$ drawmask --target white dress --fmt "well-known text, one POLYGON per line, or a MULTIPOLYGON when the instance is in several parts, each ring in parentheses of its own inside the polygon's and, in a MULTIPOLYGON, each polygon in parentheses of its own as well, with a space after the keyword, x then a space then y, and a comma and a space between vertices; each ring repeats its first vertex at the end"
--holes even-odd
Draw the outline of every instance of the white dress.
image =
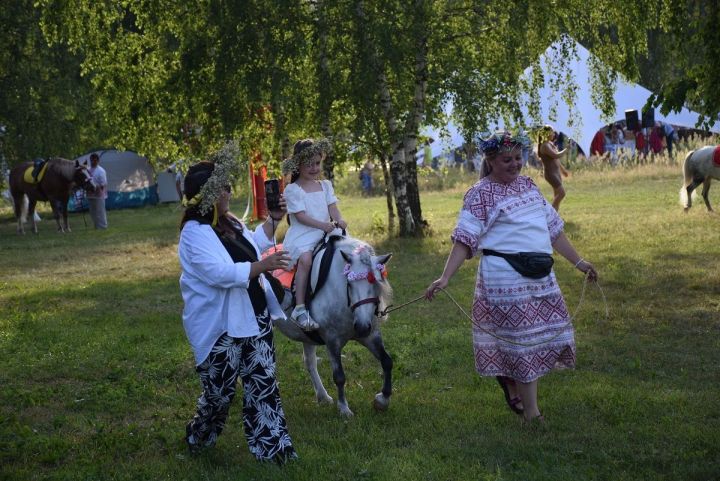
MULTIPOLYGON (((520 276, 504 259, 494 256, 483 256, 478 266, 473 307, 473 339, 476 369, 483 376, 507 376, 522 382, 531 382, 555 369, 574 367, 576 358, 574 331, 565 302, 553 272, 539 280, 520 276)), ((521 252, 539 252, 551 254, 553 250, 552 244, 562 231, 564 223, 557 213, 544 198, 531 179, 521 176, 509 184, 496 183, 485 177, 467 191, 457 225, 451 236, 453 241, 465 244, 474 256, 487 249, 510 253, 521 252)))
POLYGON ((285 236, 283 243, 284 249, 288 251, 291 259, 288 269, 292 268, 302 253, 312 251, 315 246, 324 236, 324 231, 304 224, 297 220, 295 214, 303 211, 313 219, 323 222, 330 222, 330 215, 328 206, 338 202, 333 189, 331 182, 327 180, 319 181, 323 190, 308 193, 295 183, 288 184, 283 193, 286 201, 291 224, 285 236))

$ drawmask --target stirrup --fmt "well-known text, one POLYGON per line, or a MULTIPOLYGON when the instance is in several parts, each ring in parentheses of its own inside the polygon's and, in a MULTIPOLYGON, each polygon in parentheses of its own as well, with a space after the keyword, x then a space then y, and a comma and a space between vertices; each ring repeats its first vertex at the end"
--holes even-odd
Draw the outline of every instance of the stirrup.
POLYGON ((298 312, 294 310, 289 318, 304 331, 312 331, 318 329, 319 325, 312 319, 308 311, 304 309, 304 310, 298 312))

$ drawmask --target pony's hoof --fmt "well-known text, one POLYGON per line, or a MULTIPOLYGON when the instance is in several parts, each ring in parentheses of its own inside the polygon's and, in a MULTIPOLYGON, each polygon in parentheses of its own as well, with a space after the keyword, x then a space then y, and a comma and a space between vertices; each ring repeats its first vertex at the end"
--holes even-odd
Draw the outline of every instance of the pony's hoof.
POLYGON ((372 404, 375 411, 382 412, 386 411, 388 408, 390 399, 382 393, 377 393, 374 399, 372 404))
POLYGON ((316 396, 316 397, 318 404, 330 404, 334 402, 333 398, 326 393, 323 395, 321 394, 316 396))
POLYGON ((354 413, 350 410, 350 408, 346 406, 338 406, 339 410, 341 416, 348 418, 354 417, 354 413))

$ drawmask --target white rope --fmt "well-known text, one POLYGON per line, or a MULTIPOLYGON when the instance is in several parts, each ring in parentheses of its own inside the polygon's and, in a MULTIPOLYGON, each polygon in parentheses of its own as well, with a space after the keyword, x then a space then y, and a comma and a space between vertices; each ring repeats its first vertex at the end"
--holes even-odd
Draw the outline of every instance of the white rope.
MULTIPOLYGON (((586 274, 583 281, 583 286, 578 304, 573 314, 568 321, 557 328, 559 332, 550 338, 534 343, 524 343, 499 336, 477 325, 474 325, 483 332, 501 341, 511 344, 526 347, 531 347, 543 344, 552 341, 561 335, 567 326, 571 325, 573 319, 575 319, 580 308, 583 302, 588 282, 588 275, 586 274)), ((394 311, 425 298, 424 295, 396 307, 389 306, 378 315, 382 317, 394 311)), ((452 295, 443 288, 441 289, 465 316, 468 320, 473 321, 472 318, 452 296, 452 295)), ((605 309, 605 318, 609 319, 609 310, 604 292, 597 280, 595 283, 601 293, 605 309)))

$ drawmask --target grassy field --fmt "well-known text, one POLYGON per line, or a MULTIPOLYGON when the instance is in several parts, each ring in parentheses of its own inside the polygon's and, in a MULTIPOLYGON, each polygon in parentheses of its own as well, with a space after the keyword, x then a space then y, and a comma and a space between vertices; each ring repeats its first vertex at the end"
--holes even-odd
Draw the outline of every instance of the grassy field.
MULTIPOLYGON (((577 370, 552 373, 540 381, 540 406, 550 425, 544 430, 527 430, 505 406, 498 384, 474 373, 469 321, 443 296, 432 303, 416 303, 393 313, 384 328, 385 343, 395 361, 393 398, 388 412, 374 413, 370 404, 381 383, 381 368, 364 348, 352 343, 345 350, 348 398, 356 417, 342 419, 334 406, 317 406, 301 360, 301 347, 278 334, 276 340, 281 391, 291 434, 301 459, 282 468, 255 462, 246 448, 237 401, 217 448, 196 457, 188 456, 182 437, 200 388, 182 326, 176 248, 179 213, 176 204, 108 213, 110 229, 101 233, 85 227, 81 215, 71 216, 72 234, 56 234, 46 211, 39 236, 17 236, 7 208, 0 213, 0 480, 392 480, 714 480, 720 478, 720 413, 715 404, 720 396, 720 216, 707 214, 701 201, 686 215, 676 200, 681 181, 678 167, 649 166, 602 172, 582 171, 566 181, 568 195, 561 208, 568 234, 580 252, 597 266, 610 313, 606 318, 600 291, 589 287, 575 321, 578 356, 577 370)), ((394 252, 389 268, 397 304, 416 298, 441 271, 464 188, 422 194, 423 211, 434 231, 427 239, 394 239, 384 234, 384 198, 340 197, 353 234, 371 241, 379 252, 394 252)), ((581 275, 560 258, 555 269, 571 312, 576 309, 582 289, 581 275)), ((459 270, 448 291, 464 306, 470 306, 476 258, 459 270)), ((335 394, 326 358, 319 365, 330 395, 335 394)), ((720 208, 720 188, 711 193, 720 208)), ((534 174, 547 196, 548 186, 534 174)))

